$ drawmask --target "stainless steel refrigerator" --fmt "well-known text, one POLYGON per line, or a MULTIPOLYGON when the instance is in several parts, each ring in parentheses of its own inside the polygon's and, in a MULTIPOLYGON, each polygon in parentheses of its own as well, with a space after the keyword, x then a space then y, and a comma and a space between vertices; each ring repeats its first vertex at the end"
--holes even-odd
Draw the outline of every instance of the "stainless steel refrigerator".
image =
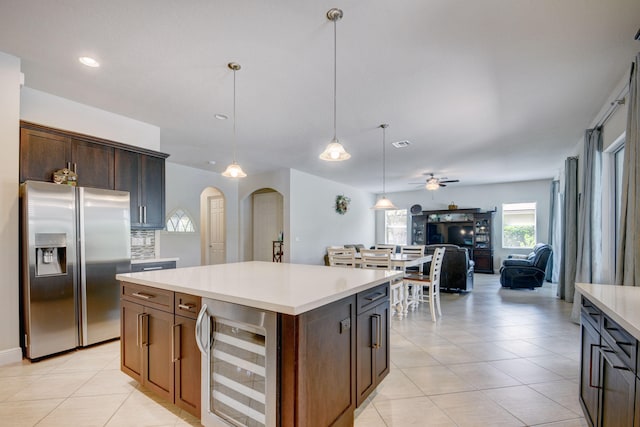
POLYGON ((115 278, 116 274, 130 271, 130 221, 128 192, 68 186, 42 182, 28 181, 21 185, 22 311, 25 357, 35 359, 81 346, 86 346, 119 337, 120 333, 119 285, 115 278))

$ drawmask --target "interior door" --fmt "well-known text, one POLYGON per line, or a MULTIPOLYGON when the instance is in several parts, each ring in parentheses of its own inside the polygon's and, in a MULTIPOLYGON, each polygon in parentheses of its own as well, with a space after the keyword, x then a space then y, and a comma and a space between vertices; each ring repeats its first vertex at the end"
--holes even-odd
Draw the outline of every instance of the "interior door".
POLYGON ((253 194, 253 260, 272 262, 272 242, 278 239, 278 235, 283 229, 283 200, 282 195, 274 191, 269 192, 257 193, 253 194))
POLYGON ((225 242, 226 238, 225 233, 225 207, 224 198, 221 196, 209 197, 209 236, 208 240, 209 254, 209 265, 226 263, 226 255, 225 242))

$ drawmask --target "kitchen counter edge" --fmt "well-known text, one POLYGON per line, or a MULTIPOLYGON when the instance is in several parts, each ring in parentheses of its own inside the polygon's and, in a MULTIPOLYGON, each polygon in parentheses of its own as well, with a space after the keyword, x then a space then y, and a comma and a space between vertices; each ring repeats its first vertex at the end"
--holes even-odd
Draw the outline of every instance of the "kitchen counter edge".
MULTIPOLYGON (((622 286, 602 284, 580 283, 576 283, 576 290, 583 295, 604 313, 630 333, 637 339, 640 340, 640 309, 640 288, 632 286, 622 286)), ((580 304, 580 301, 573 302, 580 304)))

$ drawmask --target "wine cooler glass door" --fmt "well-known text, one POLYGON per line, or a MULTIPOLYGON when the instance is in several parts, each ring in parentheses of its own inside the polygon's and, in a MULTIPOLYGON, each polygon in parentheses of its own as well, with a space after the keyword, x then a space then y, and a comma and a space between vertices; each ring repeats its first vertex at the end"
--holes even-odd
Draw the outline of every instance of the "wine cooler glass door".
POLYGON ((276 362, 276 324, 275 313, 262 311, 218 301, 206 301, 209 321, 206 328, 208 337, 207 353, 203 355, 203 369, 206 362, 207 382, 206 396, 203 392, 203 425, 205 414, 218 424, 204 424, 213 426, 222 425, 219 420, 224 420, 227 425, 254 427, 275 426, 276 362))

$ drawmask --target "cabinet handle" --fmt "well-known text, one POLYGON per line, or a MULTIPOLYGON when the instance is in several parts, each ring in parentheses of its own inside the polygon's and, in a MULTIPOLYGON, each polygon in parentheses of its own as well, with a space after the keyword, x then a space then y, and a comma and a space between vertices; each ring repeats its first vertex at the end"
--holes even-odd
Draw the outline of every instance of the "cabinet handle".
POLYGON ((377 343, 377 347, 375 348, 379 348, 381 347, 382 337, 382 318, 380 314, 376 314, 375 316, 377 317, 377 330, 378 334, 377 343))
POLYGON ((367 296, 364 298, 370 302, 373 302, 379 299, 384 297, 386 293, 384 292, 378 292, 367 296))
POLYGON ((371 317, 371 348, 377 349, 381 347, 380 341, 381 343, 381 316, 378 314, 373 314, 371 317))
POLYGON ((137 314, 136 334, 136 346, 138 347, 142 347, 141 340, 141 314, 137 314))
POLYGON ((597 389, 601 389, 602 387, 595 385, 593 385, 593 380, 592 382, 593 376, 593 348, 596 347, 600 347, 600 345, 598 344, 591 344, 590 347, 590 351, 589 372, 589 387, 595 388, 597 389))
POLYGON ((177 324, 173 326, 172 333, 172 361, 175 362, 181 359, 181 324, 177 324), (176 343, 177 340, 177 345, 176 343))
POLYGON ((189 303, 187 304, 178 304, 178 308, 183 310, 187 310, 190 311, 196 307, 196 305, 194 304, 189 303))
POLYGON ((73 172, 77 174, 77 164, 75 163, 73 163, 73 172))
POLYGON ((143 223, 142 217, 143 219, 142 212, 142 206, 139 206, 139 213, 138 211, 139 215, 138 222, 141 223, 143 223))
POLYGON ((146 225, 147 221, 147 207, 145 206, 143 206, 143 221, 146 225))
POLYGON ((599 350, 602 355, 606 361, 610 364, 612 368, 620 370, 631 371, 631 369, 623 364, 623 363, 619 358, 614 350, 606 347, 599 348, 599 350), (614 363, 613 358, 617 359, 618 364, 614 363))
POLYGON ((149 344, 148 339, 148 323, 149 315, 145 313, 144 312, 141 316, 141 347, 150 345, 149 344))
POLYGON ((141 292, 135 292, 131 294, 134 298, 135 297, 143 299, 148 300, 155 297, 156 296, 148 294, 141 292))
POLYGON ((67 169, 71 170, 71 162, 67 162, 66 165, 67 169))

